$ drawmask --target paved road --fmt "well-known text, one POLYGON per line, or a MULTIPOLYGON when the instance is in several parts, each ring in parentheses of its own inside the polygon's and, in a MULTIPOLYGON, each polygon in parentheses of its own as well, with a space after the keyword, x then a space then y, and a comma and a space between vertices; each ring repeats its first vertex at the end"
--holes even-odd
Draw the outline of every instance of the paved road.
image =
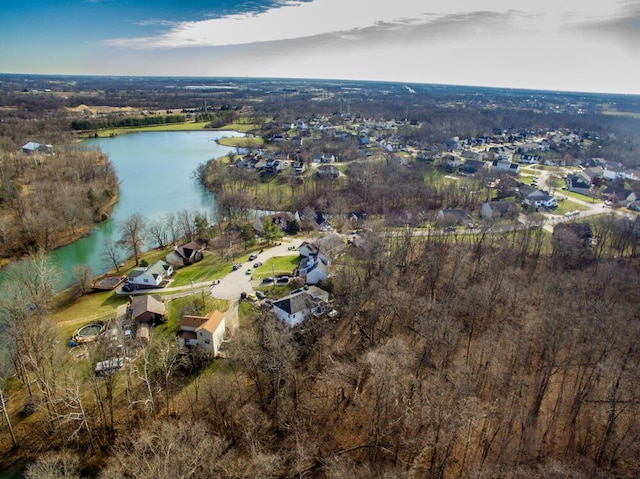
MULTIPOLYGON (((613 213, 623 215, 623 212, 610 207, 598 200, 584 200, 564 194, 564 189, 553 193, 557 199, 571 202, 586 208, 585 210, 581 210, 574 216, 566 217, 563 215, 557 215, 552 212, 542 214, 546 217, 546 223, 544 227, 547 231, 552 232, 555 225, 562 222, 569 221, 605 213, 613 213)), ((551 191, 552 189, 547 186, 546 181, 552 173, 548 170, 535 170, 538 175, 538 189, 551 191)), ((568 172, 568 170, 563 171, 568 172)))
POLYGON ((218 284, 212 286, 212 281, 200 282, 181 286, 139 290, 128 293, 124 292, 119 288, 117 294, 129 295, 162 293, 164 298, 168 300, 204 292, 208 292, 212 297, 230 301, 230 306, 225 316, 228 328, 234 333, 237 329, 239 324, 238 319, 238 307, 240 295, 244 292, 248 294, 254 292, 251 275, 245 274, 248 268, 252 268, 256 260, 264 263, 269 259, 280 256, 290 256, 298 253, 288 249, 292 247, 296 250, 305 240, 312 241, 309 239, 296 238, 289 240, 284 240, 278 245, 263 250, 255 260, 248 261, 249 254, 242 254, 237 262, 243 265, 238 270, 229 272, 218 284))

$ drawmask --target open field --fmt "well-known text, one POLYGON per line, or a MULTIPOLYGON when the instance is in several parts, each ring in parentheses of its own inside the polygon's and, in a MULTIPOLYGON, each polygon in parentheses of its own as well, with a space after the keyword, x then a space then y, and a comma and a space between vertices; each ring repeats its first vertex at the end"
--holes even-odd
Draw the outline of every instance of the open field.
POLYGON ((242 148, 246 148, 250 147, 257 148, 263 146, 264 142, 262 138, 252 137, 227 137, 225 138, 221 138, 216 141, 221 145, 231 147, 242 148))
MULTIPOLYGON (((166 124, 140 127, 122 128, 118 128, 99 130, 96 134, 100 137, 107 137, 116 136, 122 134, 141 132, 152 132, 175 131, 195 131, 204 130, 210 122, 186 122, 184 123, 170 123, 166 124)), ((87 137, 94 137, 93 133, 84 136, 87 137)))

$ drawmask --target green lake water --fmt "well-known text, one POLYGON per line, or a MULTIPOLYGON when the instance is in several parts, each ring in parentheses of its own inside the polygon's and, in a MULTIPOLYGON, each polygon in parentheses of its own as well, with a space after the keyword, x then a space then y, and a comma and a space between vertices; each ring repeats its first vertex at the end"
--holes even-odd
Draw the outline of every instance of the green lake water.
POLYGON ((96 226, 91 234, 53 252, 52 256, 62 271, 64 285, 69 283, 73 266, 79 264, 89 265, 95 274, 100 274, 109 268, 100 256, 102 246, 108 237, 115 241, 119 238, 118 223, 134 213, 139 213, 149 220, 157 218, 164 214, 185 210, 211 212, 215 199, 193 179, 192 175, 197 166, 212 158, 218 158, 236 149, 219 145, 215 140, 224 137, 237 137, 245 134, 231 131, 193 131, 189 132, 144 132, 121 135, 114 138, 93 139, 85 141, 87 148, 99 148, 107 155, 115 167, 120 181, 119 199, 109 220, 96 226))

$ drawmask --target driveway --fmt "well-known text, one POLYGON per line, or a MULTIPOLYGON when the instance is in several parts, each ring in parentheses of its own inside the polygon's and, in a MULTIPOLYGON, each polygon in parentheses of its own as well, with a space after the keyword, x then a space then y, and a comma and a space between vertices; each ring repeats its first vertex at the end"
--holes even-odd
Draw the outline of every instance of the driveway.
POLYGON ((289 256, 297 254, 297 249, 306 240, 300 239, 294 239, 288 242, 283 242, 278 245, 265 249, 262 253, 258 253, 258 257, 254 260, 248 261, 248 253, 241 256, 237 262, 243 265, 237 270, 231 272, 221 279, 219 284, 210 287, 211 295, 216 298, 229 300, 238 299, 242 292, 251 293, 254 291, 251 281, 252 275, 246 275, 247 269, 253 268, 253 264, 257 261, 265 263, 272 258, 280 256, 289 256), (292 246, 296 251, 289 250, 292 246))
POLYGON ((231 271, 215 285, 210 281, 195 283, 183 286, 138 290, 128 293, 123 292, 119 287, 116 293, 125 295, 148 294, 159 292, 166 294, 165 299, 171 299, 209 291, 211 297, 230 301, 229 309, 225 315, 227 322, 227 327, 234 333, 237 329, 239 324, 238 319, 238 307, 240 295, 244 292, 248 294, 254 292, 251 281, 252 275, 246 275, 247 269, 253 268, 253 264, 257 261, 264 263, 273 257, 297 255, 297 250, 304 241, 313 241, 308 238, 296 238, 289 241, 284 241, 277 245, 264 249, 262 253, 258 253, 256 259, 248 261, 249 253, 241 254, 234 263, 238 263, 242 265, 237 271, 231 271))

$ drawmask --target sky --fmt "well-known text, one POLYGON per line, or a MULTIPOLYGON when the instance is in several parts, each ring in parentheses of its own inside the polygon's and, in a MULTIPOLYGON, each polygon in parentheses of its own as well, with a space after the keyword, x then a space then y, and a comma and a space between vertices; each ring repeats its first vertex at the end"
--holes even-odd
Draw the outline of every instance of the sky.
POLYGON ((368 80, 541 89, 548 90, 640 94, 640 0, 380 0, 0 0, 0 73, 180 76, 309 78, 368 80))

